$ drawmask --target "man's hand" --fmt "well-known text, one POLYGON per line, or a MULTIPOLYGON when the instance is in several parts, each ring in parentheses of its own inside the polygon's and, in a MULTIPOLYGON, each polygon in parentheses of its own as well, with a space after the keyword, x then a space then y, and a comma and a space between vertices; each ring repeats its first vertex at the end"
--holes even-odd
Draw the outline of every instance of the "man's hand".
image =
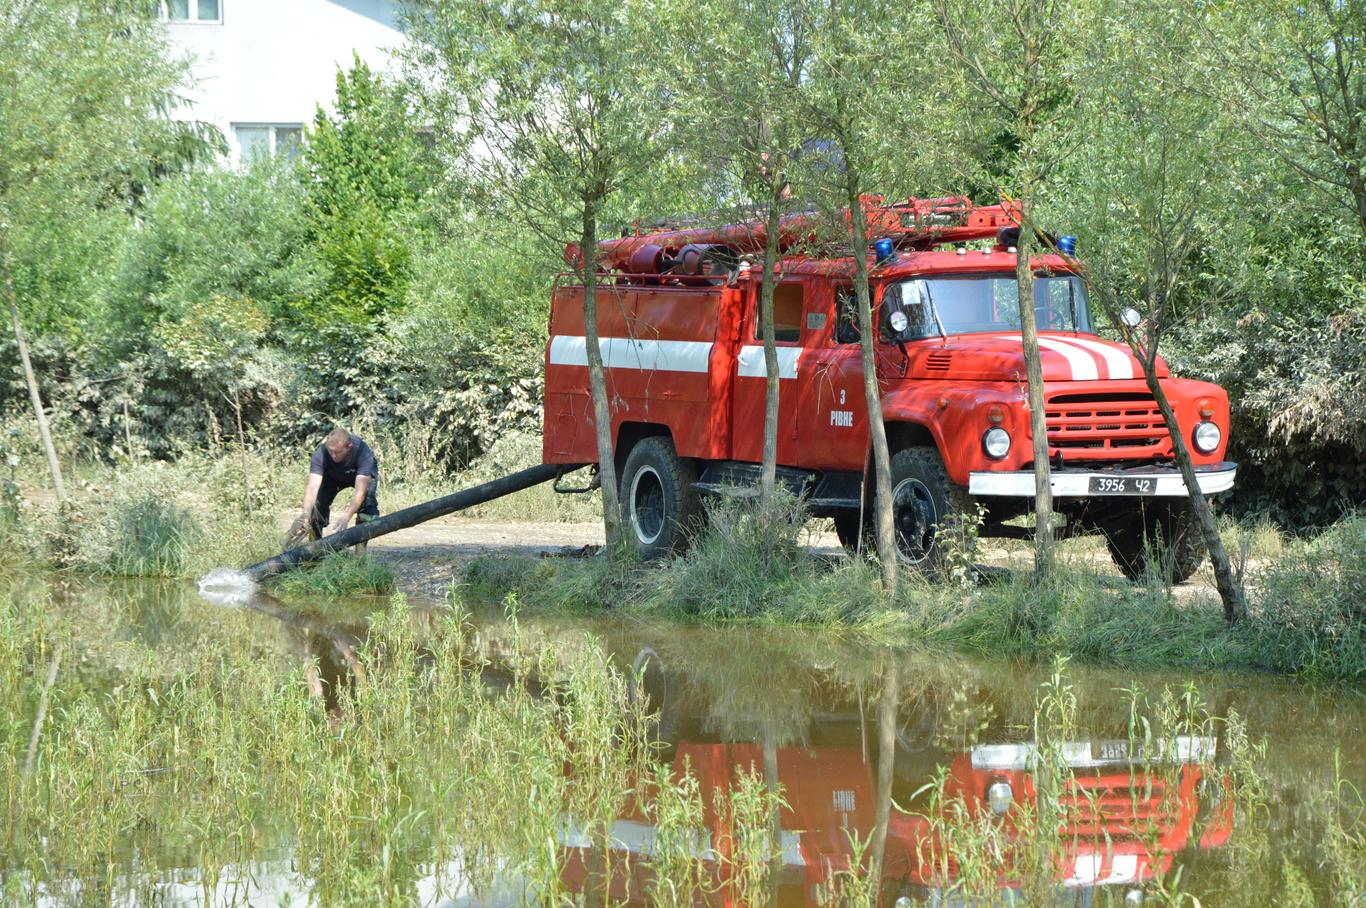
POLYGON ((351 515, 344 515, 332 523, 328 530, 329 535, 337 533, 346 529, 349 524, 351 519, 351 515))

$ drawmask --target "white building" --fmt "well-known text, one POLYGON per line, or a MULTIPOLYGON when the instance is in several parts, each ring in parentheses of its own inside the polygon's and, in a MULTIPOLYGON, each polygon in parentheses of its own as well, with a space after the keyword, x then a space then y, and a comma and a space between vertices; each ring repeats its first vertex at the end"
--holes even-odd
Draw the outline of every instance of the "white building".
POLYGON ((160 0, 161 13, 174 46, 192 57, 195 83, 187 93, 190 104, 176 113, 179 118, 214 123, 227 139, 233 164, 266 153, 294 154, 301 140, 304 125, 311 122, 319 105, 330 108, 335 95, 337 69, 349 69, 356 54, 376 71, 388 68, 388 52, 403 42, 394 0, 160 0))

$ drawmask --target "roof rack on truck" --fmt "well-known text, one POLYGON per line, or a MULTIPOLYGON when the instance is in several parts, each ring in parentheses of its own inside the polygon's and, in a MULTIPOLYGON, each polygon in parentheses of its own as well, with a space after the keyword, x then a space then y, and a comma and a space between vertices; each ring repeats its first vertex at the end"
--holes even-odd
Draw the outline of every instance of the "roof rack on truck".
MULTIPOLYGON (((712 281, 725 277, 743 258, 763 252, 767 241, 767 226, 761 219, 716 226, 636 230, 629 235, 598 242, 599 268, 629 282, 653 283, 666 276, 672 279, 712 281)), ((983 239, 999 239, 1002 230, 1018 228, 1018 212, 1010 203, 978 207, 965 197, 945 197, 889 203, 881 196, 861 197, 869 238, 889 238, 897 249, 928 249, 938 245, 970 242, 983 239)), ((787 256, 816 248, 831 233, 832 220, 820 212, 810 210, 788 214, 780 220, 779 251, 787 256)), ((573 264, 581 260, 578 245, 570 244, 565 251, 566 262, 573 264)), ((844 211, 842 229, 847 230, 850 214, 844 211)))

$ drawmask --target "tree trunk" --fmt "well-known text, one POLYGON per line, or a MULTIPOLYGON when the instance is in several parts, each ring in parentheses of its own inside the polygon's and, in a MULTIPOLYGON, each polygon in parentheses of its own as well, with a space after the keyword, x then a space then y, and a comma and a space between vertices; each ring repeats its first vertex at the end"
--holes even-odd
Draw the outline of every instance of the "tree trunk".
POLYGON ((31 362, 26 339, 18 309, 13 280, 10 252, 7 241, 0 258, 3 262, 4 279, 7 299, 19 354, 36 421, 50 471, 56 497, 59 502, 64 499, 64 489, 60 466, 50 432, 35 374, 31 362))
POLYGON ((1030 257, 1033 245, 1033 229, 1026 195, 1021 201, 1021 221, 1016 270, 1023 353, 1026 366, 1035 481, 1036 546, 1035 551, 1035 579, 1039 580, 1051 573, 1054 562, 1053 510, 1042 367, 1034 305, 1034 279, 1030 257))
POLYGON ((776 347, 774 317, 774 296, 779 278, 775 273, 779 263, 781 182, 775 175, 769 177, 771 190, 767 215, 763 271, 763 279, 760 285, 760 317, 766 376, 766 391, 761 479, 761 506, 766 509, 771 503, 776 482, 776 467, 780 390, 780 376, 776 347))
POLYGON ((872 836, 869 878, 879 885, 881 881, 891 809, 891 796, 896 748, 896 735, 899 686, 897 664, 894 653, 887 651, 884 668, 878 720, 879 739, 875 810, 875 823, 872 836))
POLYGON ((1217 588, 1223 604, 1226 622, 1233 623, 1247 617, 1247 604, 1245 591, 1235 575, 1228 554, 1224 547, 1207 499, 1200 492, 1196 473, 1180 427, 1163 389, 1156 375, 1156 353, 1140 357, 1148 387, 1157 402, 1172 440, 1175 458, 1188 492, 1191 510, 1195 515, 1213 565, 1217 588))
POLYGON ((866 220, 859 195, 857 178, 852 167, 846 163, 846 185, 851 225, 850 244, 855 273, 854 287, 858 308, 864 387, 873 455, 875 497, 874 522, 877 551, 881 563, 883 592, 890 598, 897 590, 898 555, 894 533, 889 447, 882 415, 880 390, 876 372, 874 348, 875 338, 868 281, 867 252, 868 246, 866 220))
POLYGON ((769 816, 770 851, 771 856, 767 876, 767 893, 770 905, 777 906, 783 859, 781 817, 781 785, 778 768, 778 750, 775 731, 771 717, 764 722, 763 741, 763 768, 765 787, 771 812, 769 816))
MULTIPOLYGON (((249 519, 253 516, 251 500, 252 493, 250 472, 247 457, 242 409, 239 390, 234 389, 232 401, 235 411, 239 449, 239 462, 242 473, 244 502, 246 515, 249 519)), ((128 414, 126 401, 124 405, 126 435, 128 440, 129 454, 131 460, 132 456, 131 434, 128 428, 128 414)))
POLYGON ((584 322, 590 393, 592 401, 597 442, 605 535, 609 553, 619 553, 622 544, 621 513, 614 459, 610 405, 607 396, 598 328, 597 307, 597 266, 596 261, 597 199, 585 200, 581 236, 581 263, 584 292, 584 322))

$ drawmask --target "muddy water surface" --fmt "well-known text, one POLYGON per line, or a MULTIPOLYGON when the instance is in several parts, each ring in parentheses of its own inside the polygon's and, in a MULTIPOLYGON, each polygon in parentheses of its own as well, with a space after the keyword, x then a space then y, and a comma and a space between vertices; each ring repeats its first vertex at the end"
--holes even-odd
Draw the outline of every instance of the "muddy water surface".
MULTIPOLYGON (((718 798, 742 771, 760 775, 786 802, 771 822, 776 847, 772 894, 780 905, 817 905, 837 871, 869 861, 864 843, 878 841, 883 905, 905 899, 952 905, 953 870, 933 866, 935 833, 918 813, 941 792, 1009 817, 1014 802, 1037 796, 1032 778, 1037 703, 1056 669, 1038 665, 869 643, 820 632, 690 627, 611 617, 474 614, 489 691, 515 682, 503 659, 520 640, 579 658, 585 646, 601 649, 618 668, 640 676, 637 703, 657 714, 658 760, 695 776, 707 809, 696 834, 696 856, 720 865, 727 850, 718 798)), ((1057 904, 1136 903, 1178 880, 1205 905, 1249 905, 1248 862, 1300 855, 1303 885, 1323 903, 1351 903, 1334 875, 1321 867, 1322 811, 1342 780, 1366 790, 1366 697, 1359 689, 1317 688, 1282 678, 1232 673, 1136 672, 1070 665, 1067 676, 1076 714, 1060 751, 1086 792, 1068 791, 1080 809, 1070 815, 1055 867, 1057 904), (1209 768, 1226 759, 1229 716, 1266 747, 1257 764, 1266 785, 1263 812, 1248 816, 1225 787, 1209 783, 1209 768), (1171 739, 1175 745, 1141 754, 1130 709, 1134 690, 1143 690, 1153 705, 1197 690, 1199 708, 1213 720, 1171 739), (1145 755, 1164 765, 1160 772, 1134 768, 1145 755)), ((130 660, 152 660, 168 668, 191 664, 204 633, 223 620, 223 608, 202 602, 187 584, 63 585, 51 593, 53 607, 79 626, 81 643, 70 659, 86 684, 115 689, 130 660)), ((365 675, 361 652, 377 602, 328 603, 303 610, 257 596, 232 618, 259 661, 299 675, 327 716, 365 675)), ((292 862, 287 820, 280 816, 277 833, 256 860, 209 881, 195 871, 196 841, 159 858, 156 880, 137 880, 138 855, 132 852, 100 902, 306 904, 312 896, 307 870, 292 862)), ((645 905, 654 845, 650 806, 635 799, 616 817, 606 841, 586 835, 566 816, 555 841, 565 890, 598 905, 604 896, 595 886, 610 862, 612 898, 645 905)), ((440 883, 442 867, 412 867, 411 899, 424 904, 520 904, 536 898, 525 881, 510 875, 478 890, 440 883)), ((415 608, 410 619, 418 646, 440 610, 415 608)), ((1008 904, 1016 881, 1003 872, 1001 904, 1008 904)), ((1280 868, 1266 866, 1267 879, 1283 884, 1280 868)), ((44 902, 59 905, 67 899, 54 890, 44 902)))

